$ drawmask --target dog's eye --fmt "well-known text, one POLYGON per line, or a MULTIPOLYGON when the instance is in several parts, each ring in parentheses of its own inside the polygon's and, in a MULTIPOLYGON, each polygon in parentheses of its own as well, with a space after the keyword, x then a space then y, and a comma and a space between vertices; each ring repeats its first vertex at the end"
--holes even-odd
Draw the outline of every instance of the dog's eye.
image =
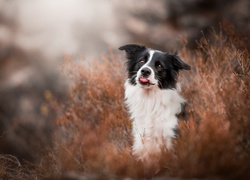
POLYGON ((158 69, 162 69, 163 67, 158 61, 155 65, 156 68, 158 69))
POLYGON ((143 59, 138 62, 142 65, 143 63, 144 65, 146 61, 145 60, 145 59, 143 59))

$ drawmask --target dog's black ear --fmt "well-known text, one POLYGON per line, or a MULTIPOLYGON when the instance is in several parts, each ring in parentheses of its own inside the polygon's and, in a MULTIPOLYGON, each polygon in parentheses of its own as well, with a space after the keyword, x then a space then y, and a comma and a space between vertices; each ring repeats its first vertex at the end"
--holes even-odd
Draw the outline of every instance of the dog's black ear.
POLYGON ((140 51, 144 51, 146 48, 146 47, 142 45, 132 44, 128 44, 123 46, 122 46, 118 49, 120 50, 124 50, 128 53, 131 53, 140 51))
POLYGON ((122 46, 118 49, 121 50, 125 50, 127 55, 127 58, 130 59, 136 55, 136 54, 141 52, 145 50, 146 48, 146 47, 142 45, 132 44, 129 44, 122 46))
POLYGON ((191 70, 191 67, 183 61, 182 60, 177 54, 173 54, 172 56, 171 54, 171 61, 172 59, 173 67, 177 70, 184 70, 182 69, 187 70, 191 70))

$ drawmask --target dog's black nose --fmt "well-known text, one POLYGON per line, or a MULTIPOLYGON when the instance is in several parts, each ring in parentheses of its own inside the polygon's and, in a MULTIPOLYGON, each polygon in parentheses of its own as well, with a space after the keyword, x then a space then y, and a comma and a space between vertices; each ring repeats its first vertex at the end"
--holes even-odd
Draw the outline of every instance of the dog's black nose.
POLYGON ((142 76, 147 77, 151 74, 151 70, 149 68, 145 67, 141 70, 141 72, 142 76))

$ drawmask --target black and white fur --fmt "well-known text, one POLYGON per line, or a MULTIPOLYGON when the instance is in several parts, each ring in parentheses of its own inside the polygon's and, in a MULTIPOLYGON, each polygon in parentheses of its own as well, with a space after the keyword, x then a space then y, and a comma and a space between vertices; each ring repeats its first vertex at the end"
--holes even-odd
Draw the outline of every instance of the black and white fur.
POLYGON ((190 66, 183 62, 177 54, 172 54, 148 48, 142 45, 133 44, 129 44, 121 47, 118 49, 126 51, 127 59, 127 64, 128 77, 125 83, 125 102, 128 108, 132 122, 133 130, 132 129, 134 141, 132 149, 133 153, 138 159, 147 160, 150 156, 161 152, 162 148, 170 149, 172 146, 172 139, 176 136, 175 131, 178 124, 178 120, 176 116, 181 110, 182 104, 184 104, 185 100, 179 93, 180 89, 177 83, 177 77, 180 70, 190 70, 190 66))

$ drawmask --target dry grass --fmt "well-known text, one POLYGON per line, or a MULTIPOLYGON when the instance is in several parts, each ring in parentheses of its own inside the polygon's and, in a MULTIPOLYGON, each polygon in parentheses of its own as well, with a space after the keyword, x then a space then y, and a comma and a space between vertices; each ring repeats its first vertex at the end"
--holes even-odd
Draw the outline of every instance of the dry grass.
POLYGON ((182 50, 183 55, 190 63, 194 64, 192 72, 188 78, 188 85, 184 88, 184 93, 188 100, 190 117, 188 122, 180 123, 182 135, 177 142, 177 156, 178 156, 176 173, 180 176, 187 177, 204 177, 215 176, 227 178, 238 178, 249 177, 250 161, 249 157, 250 149, 250 133, 249 129, 250 121, 250 113, 249 109, 250 105, 250 100, 249 96, 250 88, 250 65, 249 52, 245 49, 241 50, 232 43, 231 38, 220 33, 217 34, 212 31, 213 38, 210 41, 203 37, 199 42, 199 49, 193 55, 185 49, 182 50))
MULTIPOLYGON (((184 60, 192 66, 192 71, 182 73, 180 80, 183 86, 184 97, 188 100, 187 117, 188 121, 179 121, 180 136, 175 142, 174 152, 166 152, 162 154, 161 162, 159 162, 161 177, 198 178, 239 179, 250 179, 250 110, 250 98, 249 94, 250 88, 250 62, 248 49, 234 43, 236 38, 239 42, 241 37, 232 37, 220 33, 210 32, 213 37, 209 40, 204 37, 198 43, 199 48, 194 52, 183 47, 180 53, 184 60)), ((46 151, 39 164, 32 167, 32 177, 44 178, 52 176, 59 176, 68 172, 77 172, 85 174, 93 174, 106 177, 125 177, 142 178, 148 175, 153 175, 152 169, 144 169, 142 164, 134 160, 130 153, 131 141, 131 123, 123 103, 124 91, 123 85, 125 78, 124 58, 111 53, 107 56, 104 56, 88 64, 80 65, 71 61, 65 63, 73 83, 70 93, 71 101, 64 104, 68 107, 65 111, 56 121, 58 129, 54 137, 54 147, 46 151)), ((0 169, 1 175, 6 175, 6 166, 6 162, 0 169)))

